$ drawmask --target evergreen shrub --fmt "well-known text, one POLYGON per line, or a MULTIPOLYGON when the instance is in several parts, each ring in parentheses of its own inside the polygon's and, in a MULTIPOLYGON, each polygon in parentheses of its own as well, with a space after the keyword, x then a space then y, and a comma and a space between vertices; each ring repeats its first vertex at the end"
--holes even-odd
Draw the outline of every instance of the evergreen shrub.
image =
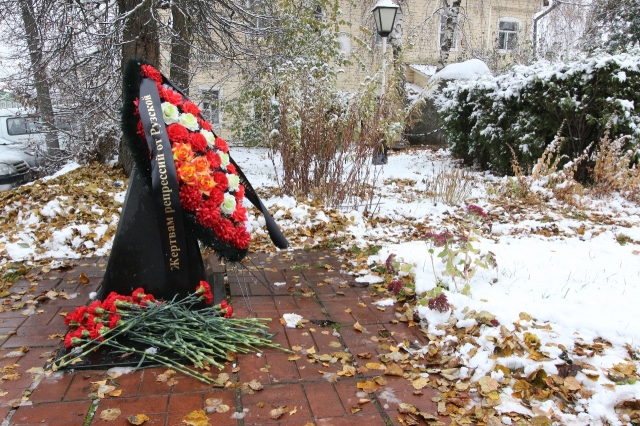
MULTIPOLYGON (((518 163, 528 172, 560 129, 565 141, 560 153, 571 159, 579 157, 593 141, 589 154, 595 152, 605 132, 607 123, 611 120, 611 132, 615 135, 628 135, 623 152, 633 150, 637 160, 640 137, 640 50, 636 49, 630 52, 615 55, 600 53, 579 61, 557 64, 539 62, 529 66, 516 66, 510 73, 494 77, 487 75, 472 81, 451 81, 437 96, 437 103, 444 131, 453 154, 462 159, 466 164, 510 175, 513 155, 509 146, 513 147, 518 163)), ((580 180, 586 180, 593 162, 584 162, 575 176, 580 180)))

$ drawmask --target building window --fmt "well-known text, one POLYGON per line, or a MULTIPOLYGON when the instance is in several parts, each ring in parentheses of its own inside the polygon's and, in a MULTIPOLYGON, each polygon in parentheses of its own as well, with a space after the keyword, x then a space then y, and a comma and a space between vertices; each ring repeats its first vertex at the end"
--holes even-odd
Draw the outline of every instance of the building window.
MULTIPOLYGON (((445 36, 447 23, 447 16, 446 12, 442 12, 440 15, 439 36, 438 40, 439 40, 438 48, 441 47, 445 36)), ((451 46, 451 50, 457 50, 459 41, 459 27, 457 22, 455 26, 453 38, 451 46)))
POLYGON ((254 27, 250 29, 250 37, 254 42, 260 38, 264 37, 266 27, 265 22, 263 15, 265 14, 265 7, 263 0, 246 0, 247 9, 250 11, 255 15, 256 15, 253 20, 254 27))
POLYGON ((221 123, 220 100, 220 89, 212 89, 202 92, 203 98, 200 106, 201 108, 203 117, 213 126, 219 126, 221 123))
POLYGON ((218 55, 211 53, 196 53, 195 58, 196 56, 196 61, 201 64, 214 64, 221 63, 221 57, 218 55))
POLYGON ((517 46, 517 35, 519 26, 518 22, 514 20, 503 19, 499 21, 498 30, 498 46, 497 46, 499 50, 515 50, 517 46))

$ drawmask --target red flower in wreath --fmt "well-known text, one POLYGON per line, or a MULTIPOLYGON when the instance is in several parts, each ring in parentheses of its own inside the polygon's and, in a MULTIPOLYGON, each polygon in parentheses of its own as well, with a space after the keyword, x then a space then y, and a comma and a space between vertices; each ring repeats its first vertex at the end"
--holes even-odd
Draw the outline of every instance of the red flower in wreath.
POLYGON ((239 187, 235 194, 234 195, 238 204, 241 204, 245 194, 245 190, 244 186, 240 185, 239 186, 239 187))
POLYGON ((214 228, 219 221, 221 220, 221 216, 219 208, 215 207, 208 208, 202 207, 196 211, 196 216, 197 220, 202 224, 207 227, 214 228))
POLYGON ((216 137, 214 142, 216 147, 224 153, 228 153, 228 146, 227 144, 222 138, 216 137))
POLYGON ((187 129, 183 126, 179 124, 170 124, 166 129, 169 140, 173 143, 186 143, 189 138, 189 133, 187 129))
POLYGON ((219 188, 219 190, 223 192, 227 190, 228 188, 228 180, 225 173, 221 172, 215 172, 213 176, 214 179, 219 188))
POLYGON ((75 337, 73 332, 69 332, 65 337, 64 342, 65 347, 68 349, 74 346, 80 345, 82 341, 78 338, 76 336, 75 337))
POLYGON ((206 156, 209 162, 210 166, 212 170, 216 170, 220 167, 221 163, 221 160, 219 154, 212 150, 210 150, 206 152, 206 156))
POLYGON ((214 226, 214 232, 224 241, 229 243, 234 239, 235 229, 233 223, 229 220, 225 218, 221 218, 214 226))
POLYGON ((183 98, 181 94, 170 89, 165 88, 160 86, 159 91, 160 96, 163 100, 177 106, 181 106, 183 98))
POLYGON ((153 67, 149 65, 142 65, 141 68, 142 72, 144 76, 153 80, 159 85, 163 84, 162 83, 162 76, 160 72, 158 71, 153 67))
POLYGON ((209 197, 207 204, 211 203, 217 207, 218 206, 223 202, 224 198, 224 193, 217 187, 210 192, 209 197))
POLYGON ((226 168, 228 173, 237 175, 238 174, 236 169, 234 165, 230 163, 231 164, 228 164, 226 168))
POLYGON ((234 236, 233 237, 233 244, 241 249, 245 249, 249 247, 251 239, 251 237, 244 226, 245 225, 241 225, 236 227, 234 236))
POLYGON ((184 101, 182 107, 184 113, 190 113, 194 115, 195 116, 199 115, 201 112, 200 108, 196 105, 189 101, 184 101))
POLYGON ((202 204, 203 200, 202 195, 198 188, 194 186, 186 185, 182 185, 180 188, 180 196, 181 204, 184 209, 188 211, 194 211, 202 204))
POLYGON ((197 120, 201 128, 205 130, 210 131, 212 130, 212 126, 207 122, 200 117, 197 117, 197 120))
POLYGON ((201 133, 197 132, 192 132, 189 137, 189 142, 191 146, 195 151, 203 153, 206 151, 208 145, 205 137, 201 133))
POLYGON ((90 338, 93 340, 103 341, 104 340, 103 335, 110 329, 103 324, 104 323, 99 323, 93 328, 89 330, 90 332, 90 338))
POLYGON ((246 221, 247 221, 247 210, 241 205, 237 205, 235 210, 231 217, 235 222, 242 223, 246 221))

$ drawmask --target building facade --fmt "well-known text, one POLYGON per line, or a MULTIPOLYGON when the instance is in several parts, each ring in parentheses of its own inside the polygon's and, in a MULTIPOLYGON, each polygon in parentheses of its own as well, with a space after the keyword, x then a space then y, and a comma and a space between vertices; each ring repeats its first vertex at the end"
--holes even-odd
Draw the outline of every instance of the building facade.
MULTIPOLYGON (((526 54, 531 45, 534 18, 546 4, 544 0, 462 0, 452 46, 447 63, 458 62, 473 58, 479 58, 487 62, 490 68, 498 69, 526 54)), ((387 65, 397 58, 401 65, 408 83, 424 88, 435 71, 440 57, 440 46, 444 31, 447 11, 442 0, 394 0, 399 7, 394 31, 388 38, 387 65)), ((382 42, 376 31, 371 11, 377 0, 341 0, 341 16, 345 23, 339 26, 339 40, 342 52, 353 62, 339 76, 339 88, 346 91, 355 91, 366 78, 375 75, 380 69, 382 61, 382 42)), ((201 70, 194 76, 190 89, 190 97, 198 103, 206 116, 221 136, 232 141, 233 137, 228 130, 229 126, 221 107, 224 102, 235 97, 242 83, 242 76, 239 69, 215 56, 202 56, 195 59, 201 70)), ((323 15, 320 9, 318 15, 323 15)))

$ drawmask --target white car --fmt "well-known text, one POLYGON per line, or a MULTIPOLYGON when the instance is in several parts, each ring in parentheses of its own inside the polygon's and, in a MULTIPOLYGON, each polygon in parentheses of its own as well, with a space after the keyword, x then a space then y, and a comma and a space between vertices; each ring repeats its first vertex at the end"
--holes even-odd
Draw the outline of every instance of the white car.
POLYGON ((35 167, 37 160, 36 153, 37 147, 45 146, 46 137, 38 123, 38 118, 21 109, 13 108, 9 109, 0 109, 0 190, 11 189, 31 180, 32 174, 31 168, 35 167))

